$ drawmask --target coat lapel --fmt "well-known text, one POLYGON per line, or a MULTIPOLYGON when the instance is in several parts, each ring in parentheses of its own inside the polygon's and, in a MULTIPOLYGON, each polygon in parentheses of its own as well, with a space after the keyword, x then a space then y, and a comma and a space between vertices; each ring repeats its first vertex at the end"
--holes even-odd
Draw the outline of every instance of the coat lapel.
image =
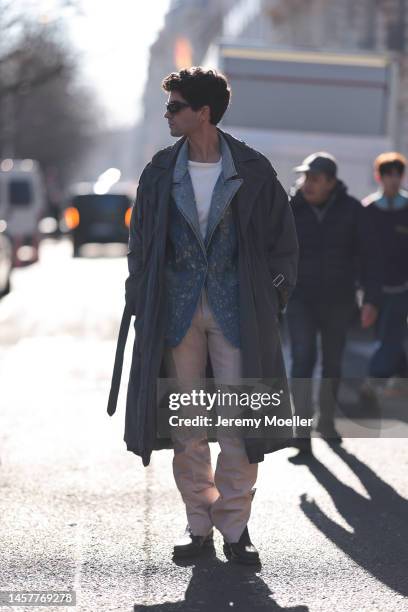
POLYGON ((201 235, 198 215, 193 186, 188 168, 188 143, 186 139, 180 148, 174 168, 173 179, 173 183, 171 193, 174 200, 178 208, 190 224, 196 236, 202 247, 204 247, 201 235))
POLYGON ((242 178, 235 177, 228 180, 224 181, 222 173, 218 177, 212 196, 211 204, 209 213, 208 222, 205 240, 207 246, 215 229, 223 217, 225 211, 233 198, 241 186, 243 182, 242 178))
POLYGON ((165 251, 169 204, 169 200, 172 193, 173 183, 173 165, 181 148, 186 141, 183 137, 174 145, 157 153, 153 158, 151 164, 154 172, 152 178, 152 199, 157 202, 156 234, 158 239, 158 247, 159 261, 163 261, 165 251))
MULTIPOLYGON (((250 148, 230 135, 217 128, 219 133, 223 158, 223 170, 218 180, 213 193, 206 236, 206 241, 210 238, 217 224, 221 219, 225 209, 222 203, 229 203, 235 196, 239 222, 243 232, 245 232, 250 218, 254 203, 270 172, 261 161, 262 156, 256 151, 250 148), (228 164, 224 163, 229 158, 228 164)), ((164 213, 171 193, 174 197, 176 204, 189 221, 194 229, 198 240, 204 248, 199 227, 198 216, 191 179, 188 170, 188 145, 187 140, 184 136, 174 145, 158 153, 152 160, 152 164, 160 173, 156 186, 159 200, 159 209, 164 213)))
POLYGON ((243 232, 245 232, 250 218, 253 206, 262 187, 268 176, 264 163, 261 162, 262 156, 256 151, 250 148, 243 143, 218 128, 221 139, 226 141, 236 170, 237 176, 243 182, 236 194, 236 205, 238 214, 239 222, 243 232))
POLYGON ((258 195, 266 180, 266 177, 258 174, 254 174, 247 166, 250 164, 242 164, 240 168, 240 177, 242 178, 243 182, 241 189, 237 192, 237 208, 240 224, 243 232, 246 231, 253 207, 258 195))
POLYGON ((189 172, 187 171, 179 183, 173 183, 171 194, 178 208, 190 224, 199 242, 202 244, 202 240, 199 222, 197 207, 195 199, 194 190, 189 172))
POLYGON ((219 130, 221 157, 222 155, 222 170, 216 182, 212 196, 205 239, 207 246, 215 229, 221 220, 227 208, 241 186, 244 180, 237 176, 237 170, 231 152, 222 132, 219 130))

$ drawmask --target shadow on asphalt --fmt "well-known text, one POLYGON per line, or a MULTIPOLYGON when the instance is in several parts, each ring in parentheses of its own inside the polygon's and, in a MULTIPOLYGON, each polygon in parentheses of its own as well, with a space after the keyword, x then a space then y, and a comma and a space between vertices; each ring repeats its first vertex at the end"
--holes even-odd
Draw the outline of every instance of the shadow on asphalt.
POLYGON ((282 607, 277 604, 272 597, 272 593, 268 586, 257 574, 259 567, 255 569, 230 562, 223 562, 215 556, 215 552, 208 552, 193 561, 177 561, 177 565, 184 566, 192 565, 192 576, 183 601, 149 605, 134 605, 134 612, 148 611, 153 612, 216 612, 233 611, 248 612, 254 610, 261 612, 276 612, 280 611, 291 612, 308 612, 309 608, 301 605, 293 607, 282 607))
POLYGON ((380 478, 374 471, 352 454, 339 445, 333 445, 332 449, 347 465, 359 479, 370 497, 366 498, 352 488, 340 481, 316 458, 307 461, 306 465, 317 480, 329 493, 338 511, 352 529, 352 533, 330 519, 314 501, 309 501, 306 495, 302 495, 300 506, 304 513, 321 532, 354 561, 378 580, 398 593, 408 597, 408 577, 407 573, 408 561, 408 501, 402 497, 387 483, 380 478))

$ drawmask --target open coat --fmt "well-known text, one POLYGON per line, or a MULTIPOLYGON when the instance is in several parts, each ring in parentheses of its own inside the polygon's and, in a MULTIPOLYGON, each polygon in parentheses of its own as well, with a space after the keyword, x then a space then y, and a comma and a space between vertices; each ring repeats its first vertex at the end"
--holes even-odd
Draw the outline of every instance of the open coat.
MULTIPOLYGON (((275 170, 264 156, 229 134, 220 130, 226 140, 232 155, 238 173, 227 180, 239 180, 241 184, 231 203, 238 234, 240 321, 243 379, 275 380, 282 394, 278 413, 272 405, 269 414, 291 419, 292 413, 279 333, 278 314, 285 307, 296 280, 298 247, 294 220, 286 193, 277 178, 275 170)), ((140 456, 145 466, 149 464, 152 450, 172 447, 172 439, 156 437, 157 379, 166 377, 163 360, 166 316, 166 298, 164 271, 169 202, 172 188, 174 167, 184 136, 172 146, 158 152, 144 170, 141 176, 131 218, 128 256, 129 276, 126 282, 126 302, 120 329, 108 406, 108 415, 115 412, 120 382, 125 344, 131 319, 134 314, 135 336, 127 395, 124 439, 128 450, 140 456)), ((279 436, 245 433, 245 442, 248 459, 252 463, 263 461, 264 454, 289 446, 293 433, 292 425, 279 428, 279 436)), ((210 361, 207 370, 207 378, 212 376, 210 361)))

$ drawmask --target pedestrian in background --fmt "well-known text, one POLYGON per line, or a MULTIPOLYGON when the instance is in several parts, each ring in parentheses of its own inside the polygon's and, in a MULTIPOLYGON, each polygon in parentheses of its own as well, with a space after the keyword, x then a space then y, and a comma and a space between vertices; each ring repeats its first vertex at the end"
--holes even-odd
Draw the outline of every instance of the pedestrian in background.
MULTIPOLYGON (((341 442, 341 437, 336 430, 334 421, 338 389, 341 376, 341 367, 347 332, 356 302, 356 285, 358 281, 365 292, 361 312, 361 323, 364 328, 371 326, 376 321, 381 292, 381 263, 378 256, 378 245, 374 236, 367 211, 358 200, 348 194, 346 185, 337 177, 337 162, 329 153, 319 152, 309 156, 295 169, 301 176, 291 202, 300 248, 297 284, 287 307, 287 318, 290 341, 292 362, 291 375, 295 413, 308 418, 313 415, 312 396, 312 379, 317 360, 318 334, 321 338, 322 362, 322 376, 319 395, 319 411, 316 429, 323 437, 334 442, 341 442)), ((299 451, 299 457, 311 454, 311 427, 298 429, 298 439, 295 444, 299 451)))
MULTIPOLYGON (((369 378, 363 390, 377 390, 382 387, 386 379, 394 376, 408 378, 408 366, 404 343, 407 337, 408 297, 408 192, 401 187, 407 163, 406 157, 397 152, 386 152, 376 158, 374 164, 374 175, 380 186, 379 190, 363 199, 363 204, 372 214, 380 241, 379 245, 384 263, 384 276, 382 290, 382 303, 379 318, 376 327, 377 337, 380 343, 369 364, 369 378)), ((398 386, 398 377, 395 382, 398 386)))

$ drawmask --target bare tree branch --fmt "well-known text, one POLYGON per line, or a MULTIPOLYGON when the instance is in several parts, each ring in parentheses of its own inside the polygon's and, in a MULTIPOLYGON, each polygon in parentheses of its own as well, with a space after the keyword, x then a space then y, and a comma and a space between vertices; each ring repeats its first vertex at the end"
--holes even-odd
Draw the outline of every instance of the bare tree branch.
POLYGON ((76 10, 80 3, 75 0, 60 0, 59 7, 53 10, 50 21, 45 25, 35 17, 29 18, 30 11, 18 15, 12 0, 0 0, 0 153, 6 150, 11 157, 37 159, 45 171, 52 169, 62 183, 67 180, 75 164, 88 146, 101 114, 89 90, 79 87, 77 79, 78 54, 69 43, 64 29, 66 8, 76 10))
POLYGON ((0 99, 5 96, 19 92, 22 89, 26 90, 35 88, 40 86, 55 78, 60 75, 66 68, 63 64, 59 64, 47 70, 42 71, 32 78, 30 79, 23 79, 10 85, 5 87, 1 87, 0 92, 0 99))

